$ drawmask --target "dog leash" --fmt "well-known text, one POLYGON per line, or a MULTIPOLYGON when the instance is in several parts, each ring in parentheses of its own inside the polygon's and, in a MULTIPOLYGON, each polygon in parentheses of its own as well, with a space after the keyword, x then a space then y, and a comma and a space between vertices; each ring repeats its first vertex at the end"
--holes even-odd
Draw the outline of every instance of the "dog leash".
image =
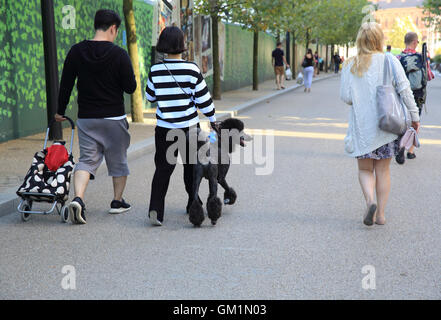
POLYGON ((165 62, 166 61, 162 61, 168 72, 178 86, 181 90, 191 101, 194 105, 194 102, 192 96, 189 95, 180 85, 176 79, 167 66, 165 62))

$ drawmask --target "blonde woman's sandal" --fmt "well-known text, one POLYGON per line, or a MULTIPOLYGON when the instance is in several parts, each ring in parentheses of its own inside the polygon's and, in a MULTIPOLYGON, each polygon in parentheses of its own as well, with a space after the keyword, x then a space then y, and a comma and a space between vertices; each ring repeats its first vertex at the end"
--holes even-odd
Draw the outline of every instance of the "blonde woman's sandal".
POLYGON ((371 204, 368 208, 367 212, 364 218, 363 223, 368 226, 372 226, 374 222, 374 216, 376 212, 377 209, 377 205, 375 204, 371 204))

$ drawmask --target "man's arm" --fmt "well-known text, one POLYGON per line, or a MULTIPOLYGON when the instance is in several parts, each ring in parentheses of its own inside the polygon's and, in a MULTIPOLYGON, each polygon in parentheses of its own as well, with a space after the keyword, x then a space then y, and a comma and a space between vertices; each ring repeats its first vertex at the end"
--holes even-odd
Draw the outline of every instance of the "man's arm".
POLYGON ((130 58, 128 54, 125 50, 122 50, 121 64, 120 69, 121 67, 120 75, 121 73, 121 81, 123 90, 127 93, 130 94, 134 93, 137 87, 136 79, 135 76, 132 64, 130 58))
POLYGON ((62 117, 65 113, 67 106, 69 102, 72 91, 77 75, 76 67, 75 67, 73 55, 74 55, 72 48, 68 53, 64 63, 60 86, 58 101, 58 106, 57 113, 54 118, 58 121, 65 121, 64 117, 62 117))
POLYGON ((284 55, 282 57, 284 62, 287 67, 289 67, 289 65, 284 55))

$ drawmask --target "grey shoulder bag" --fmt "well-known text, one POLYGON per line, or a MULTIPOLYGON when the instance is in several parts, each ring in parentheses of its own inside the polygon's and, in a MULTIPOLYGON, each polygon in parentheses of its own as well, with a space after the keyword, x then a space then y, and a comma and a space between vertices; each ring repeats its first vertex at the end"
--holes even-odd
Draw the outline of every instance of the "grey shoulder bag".
MULTIPOLYGON (((377 105, 377 111, 379 123, 379 128, 384 131, 392 133, 400 136, 404 134, 410 125, 408 111, 393 84, 391 77, 391 66, 392 62, 389 59, 388 54, 385 54, 384 65, 383 85, 377 87, 376 95, 377 105)), ((394 70, 392 72, 395 79, 397 79, 394 70)))

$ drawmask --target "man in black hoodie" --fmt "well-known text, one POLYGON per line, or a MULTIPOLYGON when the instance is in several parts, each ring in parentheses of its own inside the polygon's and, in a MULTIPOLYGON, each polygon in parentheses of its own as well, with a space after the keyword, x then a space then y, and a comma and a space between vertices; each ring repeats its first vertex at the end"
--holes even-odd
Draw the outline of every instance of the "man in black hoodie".
POLYGON ((70 215, 73 223, 86 224, 84 194, 89 181, 93 179, 101 162, 105 158, 109 175, 113 177, 114 196, 109 213, 121 213, 129 210, 130 206, 122 197, 129 172, 127 161, 127 152, 130 142, 130 138, 124 105, 124 92, 131 94, 135 91, 137 85, 130 58, 125 50, 113 44, 118 34, 118 29, 121 23, 121 19, 117 13, 111 10, 98 10, 95 16, 95 37, 91 40, 85 40, 73 46, 67 55, 64 65, 60 86, 58 111, 54 118, 58 121, 65 121, 64 115, 68 104, 73 87, 77 78, 78 100, 78 119, 77 123, 80 152, 80 157, 75 169, 74 181, 75 191, 75 198, 69 205, 70 215))

